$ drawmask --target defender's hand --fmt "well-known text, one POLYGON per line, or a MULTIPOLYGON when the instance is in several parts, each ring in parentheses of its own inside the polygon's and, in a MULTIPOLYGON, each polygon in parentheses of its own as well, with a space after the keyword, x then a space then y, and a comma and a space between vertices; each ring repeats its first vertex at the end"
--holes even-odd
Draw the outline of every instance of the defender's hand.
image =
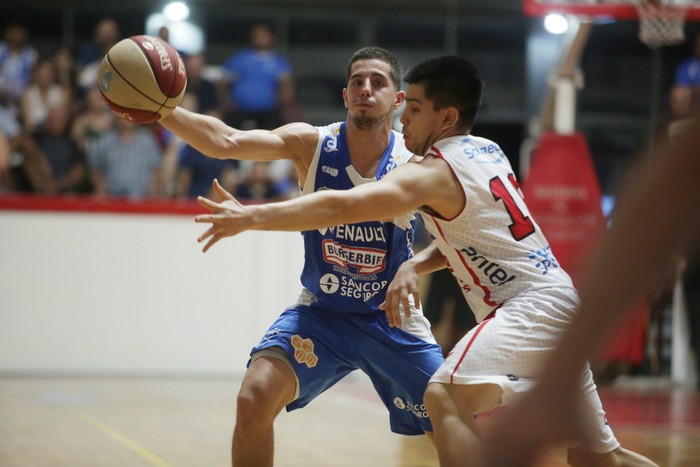
POLYGON ((415 306, 420 307, 420 300, 418 286, 418 274, 410 263, 403 263, 399 268, 396 275, 388 287, 386 297, 384 302, 378 307, 385 311, 390 326, 402 328, 401 307, 404 314, 408 319, 411 315, 411 309, 409 300, 409 296, 413 296, 415 306))

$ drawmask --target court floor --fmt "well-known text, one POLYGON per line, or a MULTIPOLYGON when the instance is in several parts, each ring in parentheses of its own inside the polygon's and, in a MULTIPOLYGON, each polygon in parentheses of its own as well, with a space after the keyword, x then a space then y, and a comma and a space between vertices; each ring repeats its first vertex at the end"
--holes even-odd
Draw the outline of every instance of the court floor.
MULTIPOLYGON (((112 467, 223 467, 229 465, 229 448, 235 410, 235 397, 240 381, 235 379, 119 378, 77 378, 0 376, 0 466, 7 467, 112 467)), ((429 467, 438 465, 432 445, 423 437, 405 437, 392 434, 388 428, 386 412, 365 377, 354 377, 340 383, 304 409, 280 415, 276 425, 276 465, 282 467, 310 466, 429 467)), ((624 390, 603 389, 602 393, 609 421, 624 445, 651 458, 663 467, 688 467, 700 465, 700 394, 680 390, 624 390)), ((551 467, 565 465, 553 458, 545 463, 551 467)))

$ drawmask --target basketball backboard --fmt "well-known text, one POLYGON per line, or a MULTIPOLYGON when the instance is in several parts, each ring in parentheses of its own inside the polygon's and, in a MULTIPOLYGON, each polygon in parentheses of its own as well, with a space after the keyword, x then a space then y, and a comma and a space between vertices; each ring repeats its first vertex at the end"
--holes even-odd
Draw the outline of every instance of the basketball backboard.
MULTIPOLYGON (((639 18, 637 4, 642 0, 523 0, 525 13, 530 16, 544 16, 551 13, 569 14, 588 17, 604 17, 622 20, 635 20, 639 18)), ((676 4, 687 8, 685 20, 690 21, 700 21, 700 0, 659 0, 663 4, 676 4)))

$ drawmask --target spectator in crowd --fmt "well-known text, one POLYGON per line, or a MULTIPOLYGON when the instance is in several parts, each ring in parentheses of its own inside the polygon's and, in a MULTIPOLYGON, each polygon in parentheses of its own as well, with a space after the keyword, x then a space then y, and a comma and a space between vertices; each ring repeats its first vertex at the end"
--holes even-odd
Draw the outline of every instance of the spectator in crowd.
POLYGON ((228 108, 224 118, 229 125, 242 129, 250 129, 254 128, 267 129, 275 128, 288 121, 296 106, 296 100, 292 77, 292 67, 289 61, 273 48, 275 43, 275 36, 269 25, 257 24, 250 30, 250 46, 231 56, 223 65, 223 87, 227 90, 228 108))
POLYGON ((53 64, 56 77, 56 81, 68 95, 73 101, 76 96, 77 82, 76 64, 74 54, 70 47, 64 46, 59 46, 54 52, 51 59, 53 64))
POLYGON ((6 27, 4 36, 5 40, 0 43, 0 98, 9 99, 9 105, 19 106, 25 88, 31 80, 32 71, 38 59, 38 53, 32 46, 28 45, 28 31, 24 26, 16 23, 11 23, 6 27))
MULTIPOLYGON (((16 108, 5 103, 0 100, 0 132, 9 147, 9 167, 5 169, 2 179, 5 185, 3 190, 27 192, 37 191, 41 192, 49 191, 51 174, 49 165, 33 137, 26 132, 21 125, 16 108)), ((3 165, 0 164, 0 171, 3 165)))
POLYGON ((47 191, 54 193, 85 193, 91 191, 87 179, 87 168, 84 154, 69 134, 71 116, 69 104, 61 104, 49 110, 43 131, 37 135, 38 146, 47 159, 52 175, 47 191))
POLYGON ((209 196, 213 194, 211 189, 213 179, 219 180, 222 186, 226 185, 232 190, 236 191, 238 161, 229 159, 223 160, 207 157, 189 145, 185 144, 180 151, 178 165, 177 176, 178 198, 188 198, 195 199, 199 196, 209 196))
MULTIPOLYGON (((281 159, 267 162, 267 178, 271 180, 274 186, 273 190, 276 194, 274 199, 289 199, 299 195, 299 184, 297 175, 292 162, 286 159, 281 159)), ((247 179, 253 170, 255 163, 252 161, 241 161, 239 168, 239 179, 243 180, 247 179)))
POLYGON ((184 58, 187 75, 187 92, 191 93, 195 96, 197 105, 199 112, 219 118, 221 117, 221 104, 215 83, 205 77, 204 72, 206 65, 206 61, 204 55, 200 54, 193 54, 184 58))
POLYGON ((85 109, 78 113, 75 119, 72 127, 71 134, 81 150, 85 151, 87 147, 101 135, 113 128, 115 119, 115 115, 109 108, 102 97, 98 88, 94 87, 88 90, 85 97, 85 109))
POLYGON ((70 98, 68 91, 56 82, 56 75, 53 63, 50 61, 41 61, 34 70, 32 81, 24 90, 21 101, 22 107, 22 119, 25 129, 30 133, 42 130, 49 112, 53 108, 60 106, 65 106, 69 104, 70 98))
POLYGON ((118 23, 112 18, 104 18, 96 24, 93 41, 85 45, 80 49, 78 65, 78 85, 81 93, 96 85, 99 66, 103 58, 111 48, 114 45, 121 39, 120 29, 118 23))
POLYGON ((9 189, 10 175, 11 148, 8 139, 2 131, 0 131, 0 194, 9 189))
POLYGON ((269 170, 276 184, 276 189, 279 193, 279 199, 290 199, 300 195, 300 188, 298 175, 292 164, 281 166, 274 163, 279 161, 274 161, 270 163, 269 170), (279 175, 277 175, 276 165, 279 169, 279 175))
POLYGON ((255 161, 246 176, 240 181, 235 190, 236 197, 244 200, 255 201, 269 201, 280 200, 284 198, 284 193, 281 191, 280 186, 269 173, 269 164, 265 162, 255 161))
POLYGON ((141 198, 155 195, 160 192, 160 170, 163 156, 153 133, 149 128, 140 126, 118 118, 115 122, 115 127, 102 135, 94 143, 88 147, 87 153, 90 176, 94 191, 97 196, 108 196, 132 198, 141 198))

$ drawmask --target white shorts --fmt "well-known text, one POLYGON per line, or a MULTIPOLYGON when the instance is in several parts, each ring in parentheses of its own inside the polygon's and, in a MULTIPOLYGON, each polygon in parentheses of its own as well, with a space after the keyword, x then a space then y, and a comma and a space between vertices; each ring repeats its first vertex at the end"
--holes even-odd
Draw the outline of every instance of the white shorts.
MULTIPOLYGON (((559 337, 571 320, 578 302, 577 294, 572 290, 551 288, 525 294, 504 304, 491 319, 487 319, 468 332, 455 346, 430 381, 448 384, 468 385, 475 384, 497 384, 502 390, 501 404, 508 404, 518 394, 532 388, 533 380, 544 360, 554 347, 559 337)), ((587 408, 585 412, 595 421, 589 425, 599 427, 593 442, 579 445, 584 450, 597 453, 611 452, 620 446, 606 420, 605 414, 589 367, 582 374, 582 385, 587 408)))

